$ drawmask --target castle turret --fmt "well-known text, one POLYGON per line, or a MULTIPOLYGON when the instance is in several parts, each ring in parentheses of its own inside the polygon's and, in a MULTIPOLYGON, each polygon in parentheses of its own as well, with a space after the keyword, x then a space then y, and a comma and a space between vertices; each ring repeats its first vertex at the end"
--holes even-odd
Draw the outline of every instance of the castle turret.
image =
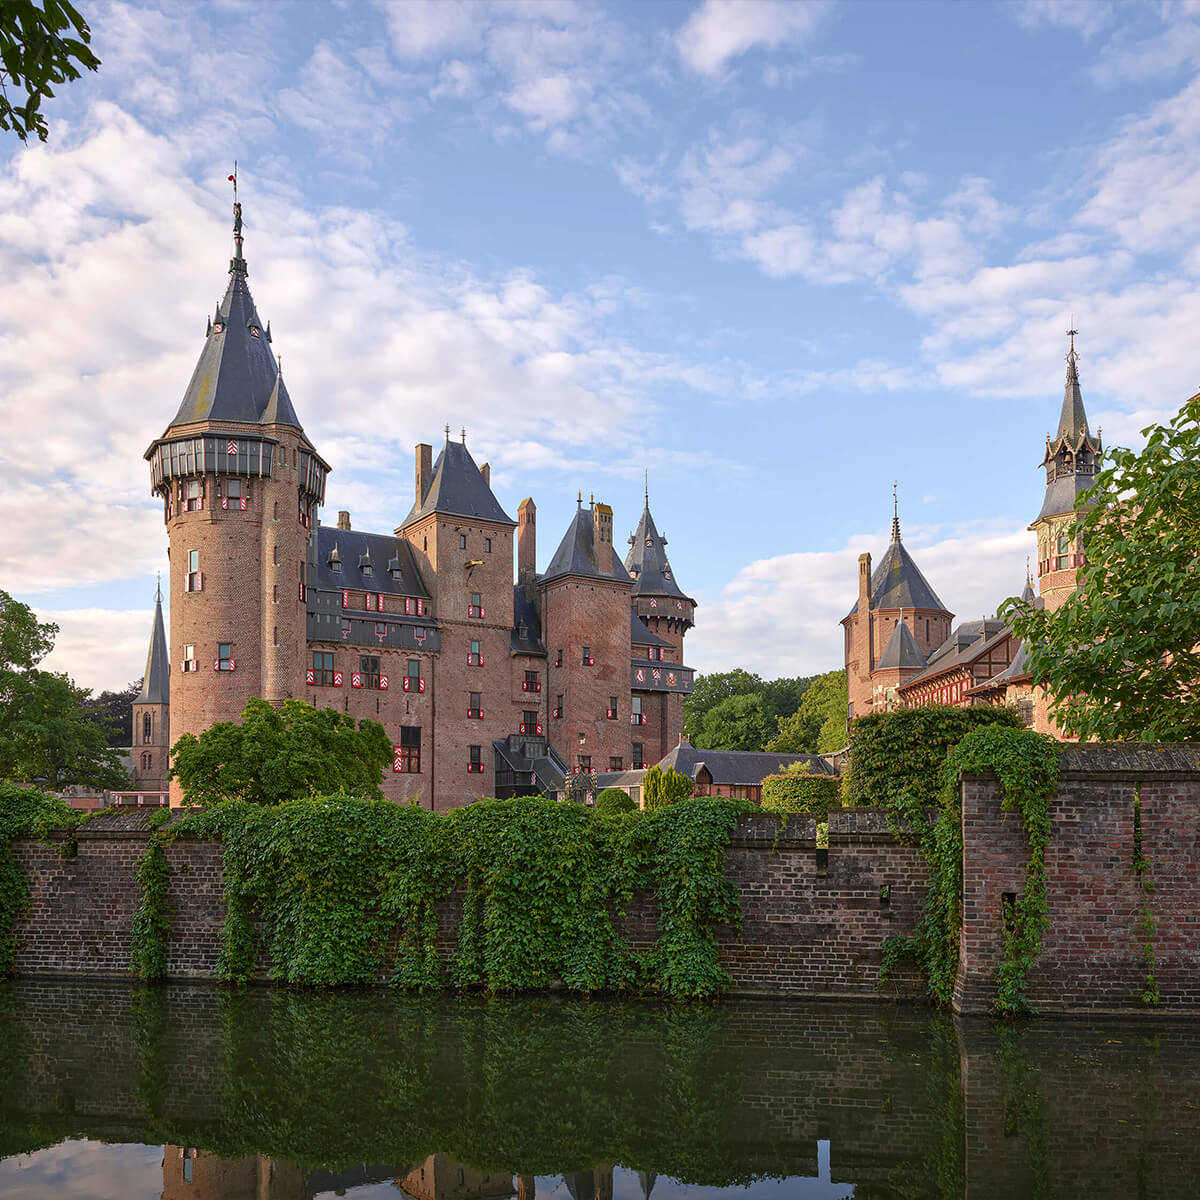
POLYGON ((154 492, 162 498, 170 545, 171 655, 181 676, 171 691, 170 728, 175 738, 186 732, 199 733, 217 721, 236 719, 252 696, 275 702, 303 694, 306 642, 304 578, 307 545, 329 469, 304 434, 272 349, 270 328, 259 317, 248 286, 240 203, 234 203, 234 249, 226 292, 208 324, 199 360, 175 417, 147 451, 154 492))
POLYGON ((1063 403, 1057 429, 1053 437, 1048 434, 1042 465, 1046 472, 1046 491, 1040 512, 1029 528, 1037 535, 1039 590, 1047 608, 1053 610, 1060 606, 1076 587, 1078 569, 1084 562, 1082 542, 1071 530, 1081 508, 1080 496, 1093 485, 1103 447, 1099 434, 1092 435, 1082 399, 1074 341, 1077 331, 1071 329, 1063 403))
POLYGON ((162 596, 160 586, 156 591, 155 609, 142 687, 133 702, 131 748, 132 770, 135 789, 140 792, 167 792, 168 756, 170 744, 170 723, 169 719, 170 685, 169 657, 161 603, 162 596))

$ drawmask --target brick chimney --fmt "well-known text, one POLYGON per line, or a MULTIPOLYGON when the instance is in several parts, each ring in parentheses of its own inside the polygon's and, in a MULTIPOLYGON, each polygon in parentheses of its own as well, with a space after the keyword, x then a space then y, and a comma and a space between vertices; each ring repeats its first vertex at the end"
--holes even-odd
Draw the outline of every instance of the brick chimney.
POLYGON ((478 469, 485 483, 490 487, 490 463, 486 462, 478 469))
POLYGON ((415 446, 415 495, 417 508, 423 503, 430 486, 432 475, 432 445, 422 443, 415 446))
POLYGON ((611 575, 613 562, 613 515, 611 507, 603 503, 597 504, 593 502, 592 508, 594 527, 594 547, 598 573, 611 575))
POLYGON ((337 520, 337 528, 340 530, 351 531, 350 514, 348 510, 339 510, 337 520))
POLYGON ((518 581, 525 592, 527 599, 532 603, 536 580, 536 507, 532 498, 525 498, 518 507, 518 546, 517 550, 518 572, 518 581))
POLYGON ((872 558, 869 552, 859 555, 859 572, 858 631, 859 644, 866 651, 860 658, 860 668, 865 676, 874 669, 873 626, 870 607, 872 558))

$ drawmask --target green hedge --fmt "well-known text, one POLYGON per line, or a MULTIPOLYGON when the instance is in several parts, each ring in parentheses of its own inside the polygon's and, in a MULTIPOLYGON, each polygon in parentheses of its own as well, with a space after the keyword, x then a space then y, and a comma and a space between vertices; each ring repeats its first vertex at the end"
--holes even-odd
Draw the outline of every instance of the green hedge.
POLYGON ((610 787, 602 790, 597 796, 595 802, 595 810, 600 813, 617 813, 635 811, 638 807, 629 794, 620 788, 610 787))
POLYGON ((761 805, 764 810, 813 816, 820 822, 826 819, 828 808, 840 803, 840 782, 836 777, 804 774, 776 774, 767 776, 763 779, 761 805))
POLYGON ((850 780, 846 802, 852 805, 876 807, 913 819, 918 812, 938 806, 941 773, 947 754, 967 733, 986 725, 1021 727, 1017 710, 1007 707, 972 707, 931 706, 863 716, 852 723, 850 742, 850 780))

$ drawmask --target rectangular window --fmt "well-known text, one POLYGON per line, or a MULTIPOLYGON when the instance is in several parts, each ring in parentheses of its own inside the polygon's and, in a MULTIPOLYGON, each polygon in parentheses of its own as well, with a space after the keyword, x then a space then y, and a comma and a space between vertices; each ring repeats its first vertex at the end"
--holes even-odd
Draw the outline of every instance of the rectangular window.
POLYGON ((561 719, 563 715, 563 704, 564 696, 560 693, 556 698, 556 704, 552 712, 552 717, 555 719, 561 719))
POLYGON ((312 678, 308 680, 309 683, 321 686, 328 686, 333 684, 334 662, 334 655, 330 652, 313 652, 312 678))
POLYGON ((642 710, 643 701, 641 696, 634 695, 631 700, 631 724, 635 726, 644 726, 646 723, 646 717, 642 710))
POLYGON ((481 643, 477 640, 470 641, 470 649, 467 656, 468 665, 479 666, 484 666, 484 655, 481 649, 481 643))
POLYGON ((492 539, 489 537, 485 537, 484 541, 485 551, 487 553, 492 553, 492 539))
POLYGON ((181 668, 183 672, 194 672, 198 670, 198 661, 195 654, 195 644, 185 644, 183 647, 183 657, 181 668))
POLYGON ((620 756, 610 756, 609 761, 609 771, 618 772, 623 770, 622 759, 620 756))
POLYGON ((203 495, 201 482, 194 480, 186 482, 185 493, 185 511, 197 511, 203 509, 203 495))
POLYGON ((467 614, 469 618, 473 618, 482 619, 485 614, 481 593, 471 593, 471 602, 469 603, 467 614))
POLYGON ((645 769, 645 763, 644 744, 636 742, 632 744, 632 760, 631 765, 633 769, 645 769))
POLYGON ((543 727, 538 721, 538 715, 536 710, 525 710, 522 714, 522 721, 520 725, 519 732, 524 735, 535 736, 543 734, 543 727))
POLYGON ((595 661, 588 646, 582 646, 582 665, 587 666, 595 666, 595 661))
POLYGON ((483 773, 482 751, 482 747, 478 745, 473 745, 469 747, 469 759, 467 767, 468 773, 483 773))
POLYGON ((465 534, 460 534, 460 549, 465 550, 467 547, 467 538, 465 534))
POLYGON ((203 573, 199 568, 199 551, 194 549, 188 551, 188 567, 185 579, 185 592, 198 592, 203 590, 203 573))
POLYGON ((467 715, 469 719, 482 719, 484 715, 481 699, 481 693, 477 692, 469 692, 469 698, 467 715))
POLYGON ((555 665, 557 668, 561 668, 563 665, 563 651, 559 649, 556 656, 555 665))
POLYGON ((407 659, 406 673, 403 680, 403 691, 414 693, 425 693, 425 682, 421 675, 421 667, 420 660, 407 659))
POLYGON ((362 678, 361 687, 380 689, 380 660, 378 656, 360 656, 360 673, 362 678))
POLYGON ((219 671, 234 671, 236 666, 234 657, 232 655, 232 648, 231 644, 221 642, 218 646, 218 651, 215 669, 219 671))
POLYGON ((590 774, 591 770, 591 756, 581 754, 577 756, 577 764, 575 769, 575 773, 581 773, 590 774))
POLYGON ((610 703, 606 711, 606 718, 609 720, 617 720, 617 696, 610 696, 610 703))
POLYGON ((400 744, 393 746, 394 758, 393 769, 395 773, 420 773, 421 728, 404 726, 400 731, 400 744))
POLYGON ((542 689, 539 677, 539 673, 535 671, 525 671, 522 687, 523 691, 533 693, 540 693, 542 689))

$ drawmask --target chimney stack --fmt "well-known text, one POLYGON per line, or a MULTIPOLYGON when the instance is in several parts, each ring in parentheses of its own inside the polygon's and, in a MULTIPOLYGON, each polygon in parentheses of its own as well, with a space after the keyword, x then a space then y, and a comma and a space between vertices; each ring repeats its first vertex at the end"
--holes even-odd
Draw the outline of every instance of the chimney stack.
POLYGON ((418 508, 422 505, 429 490, 432 474, 432 446, 422 443, 415 446, 415 490, 416 504, 418 508))
POLYGON ((348 510, 338 510, 337 527, 340 530, 351 531, 350 514, 348 510))
POLYGON ((862 649, 860 653, 860 668, 864 676, 874 670, 873 635, 874 631, 870 605, 871 593, 871 576, 872 560, 869 552, 859 555, 859 589, 858 612, 859 645, 862 649))
POLYGON ((484 482, 490 487, 490 463, 486 462, 485 461, 479 469, 484 482))
POLYGON ((597 504, 593 500, 594 548, 598 573, 610 576, 613 568, 613 515, 611 507, 603 503, 597 504))
POLYGON ((521 503, 518 509, 518 582, 523 589, 528 601, 533 602, 536 579, 536 507, 532 498, 526 498, 521 503))

